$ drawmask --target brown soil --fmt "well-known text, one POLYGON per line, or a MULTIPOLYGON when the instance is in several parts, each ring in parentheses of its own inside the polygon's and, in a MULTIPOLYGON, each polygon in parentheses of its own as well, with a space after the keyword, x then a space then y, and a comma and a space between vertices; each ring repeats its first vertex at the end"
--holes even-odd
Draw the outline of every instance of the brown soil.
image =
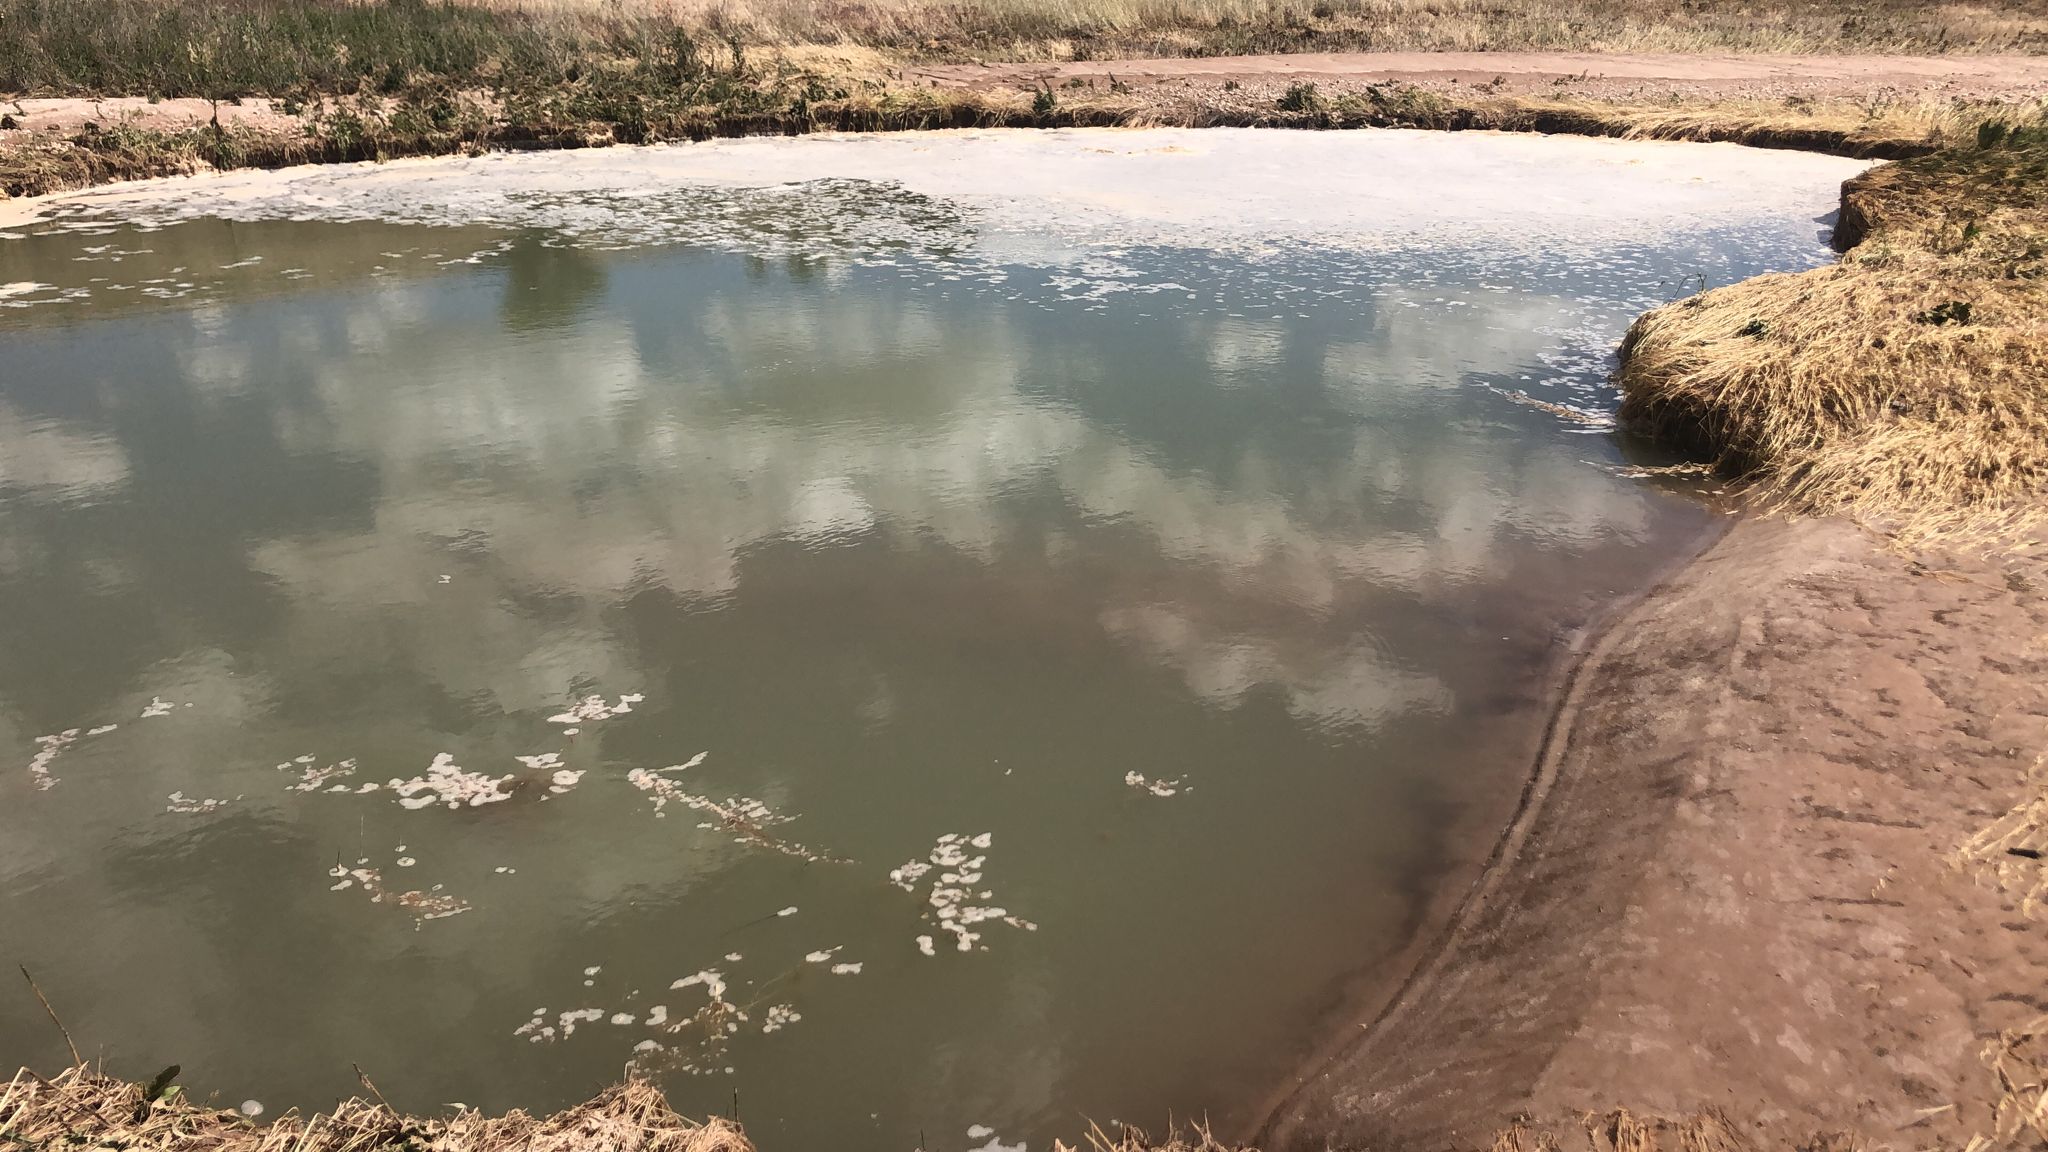
POLYGON ((1273 85, 1300 80, 1341 87, 1390 82, 1436 90, 1481 87, 1507 94, 1574 94, 1604 99, 1669 94, 1698 98, 1836 98, 2035 99, 2048 92, 2048 57, 1777 56, 1637 55, 1577 53, 1396 53, 1313 53, 1255 56, 996 64, 928 65, 905 70, 905 78, 942 87, 1011 88, 1111 80, 1140 89, 1160 85, 1212 87, 1228 83, 1273 85))
POLYGON ((2048 564, 2003 557, 1906 561, 1842 521, 1746 521, 1616 621, 1575 672, 1527 801, 1496 862, 1410 984, 1294 1084, 1261 1133, 1265 1149, 1482 1147, 1518 1114, 1580 1148, 1582 1114, 1620 1107, 1657 1116, 1718 1107, 1760 1143, 1791 1147, 1818 1132, 1852 1132, 1877 1145, 1961 1147, 1989 1126, 1999 1087, 1979 1059, 1988 1039, 2048 1012, 2048 919, 2030 918, 2017 895, 1952 862, 1961 843, 2043 788, 2040 757, 2048 748, 2048 564))

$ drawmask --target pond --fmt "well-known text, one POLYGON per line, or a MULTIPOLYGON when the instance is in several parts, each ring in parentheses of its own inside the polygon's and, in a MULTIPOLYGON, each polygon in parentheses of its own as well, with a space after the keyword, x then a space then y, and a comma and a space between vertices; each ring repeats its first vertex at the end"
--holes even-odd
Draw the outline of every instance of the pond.
MULTIPOLYGON (((87 1051, 134 1078, 178 1062, 194 1096, 315 1108, 357 1091, 356 1064, 400 1107, 558 1108, 635 1069, 693 1115, 734 1109, 764 1149, 1044 1149, 1097 1123, 1203 1117, 1235 1129, 1406 962, 1486 856, 1525 783, 1556 671, 1590 619, 1698 542, 1720 513, 1612 427, 1611 349, 1635 313, 1713 284, 1826 261, 1824 219, 1853 161, 1721 147, 1467 135, 1157 130, 814 138, 241 174, 69 196, 0 227, 0 750, 0 934, 87 1051)), ((0 995, 0 1057, 56 1067, 65 1049, 32 996, 0 995)))

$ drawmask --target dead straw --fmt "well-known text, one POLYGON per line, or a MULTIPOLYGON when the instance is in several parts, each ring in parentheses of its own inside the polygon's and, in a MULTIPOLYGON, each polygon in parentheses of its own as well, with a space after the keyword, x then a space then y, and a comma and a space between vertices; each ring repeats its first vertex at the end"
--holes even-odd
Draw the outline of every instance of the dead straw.
POLYGON ((633 1079, 611 1088, 582 1105, 539 1118, 517 1110, 493 1117, 466 1108, 446 1118, 405 1116, 385 1105, 354 1098, 307 1118, 290 1111, 268 1125, 256 1126, 235 1111, 199 1107, 178 1095, 150 1103, 143 1086, 97 1073, 81 1064, 47 1080, 23 1068, 0 1094, 0 1139, 30 1148, 79 1146, 150 1149, 165 1152, 372 1152, 429 1149, 441 1152, 753 1152, 739 1126, 715 1117, 698 1124, 671 1111, 657 1087, 633 1079))
POLYGON ((1845 185, 1840 229, 1858 244, 1839 264, 1803 273, 1759 277, 1667 305, 1639 318, 1622 345, 1623 421, 1635 429, 1694 448, 1780 511, 1846 514, 1884 527, 1906 544, 1993 541, 2021 548, 2048 523, 2048 125, 2010 127, 1987 122, 1979 143, 1873 170, 1845 185))
POLYGON ((32 991, 66 1042, 74 1065, 80 1065, 84 1063, 74 1041, 40 988, 25 965, 21 965, 20 970, 32 991))

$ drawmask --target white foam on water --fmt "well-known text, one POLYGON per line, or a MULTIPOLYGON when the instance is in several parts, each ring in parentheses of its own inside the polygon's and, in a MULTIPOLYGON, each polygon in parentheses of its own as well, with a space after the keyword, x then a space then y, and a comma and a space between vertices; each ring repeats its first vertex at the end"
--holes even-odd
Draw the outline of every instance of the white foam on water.
MULTIPOLYGON (((566 711, 548 718, 549 723, 572 725, 599 721, 633 711, 632 705, 643 702, 645 698, 643 694, 624 694, 614 703, 608 705, 602 695, 591 695, 578 702, 566 711)), ((569 728, 564 731, 572 734, 578 728, 569 728)))
MULTIPOLYGON (((915 894, 925 877, 937 869, 938 875, 930 884, 923 915, 940 929, 953 934, 956 951, 988 950, 981 942, 984 934, 970 926, 998 921, 1022 930, 1036 931, 1037 925, 989 902, 994 899, 993 891, 975 889, 984 879, 985 856, 968 856, 968 848, 983 849, 992 844, 992 833, 973 834, 951 833, 940 835, 926 860, 912 860, 888 872, 890 883, 915 894)), ((927 956, 937 955, 931 935, 916 936, 919 951, 927 956)))
POLYGON ((1189 789, 1182 782, 1183 778, 1167 779, 1149 779, 1142 774, 1135 771, 1128 771, 1123 779, 1126 785, 1158 797, 1170 797, 1189 789))
POLYGON ((494 778, 482 773, 468 771, 454 763, 453 753, 443 752, 437 754, 424 775, 405 780, 393 778, 385 785, 397 794, 399 804, 408 809, 418 809, 442 804, 451 809, 480 806, 510 799, 510 794, 501 790, 504 784, 514 779, 512 775, 494 778))
POLYGON ((1075 264, 1109 246, 1156 245, 1259 252, 1275 244, 1367 249, 1447 243, 1507 252, 1643 243, 1680 229, 1810 216, 1833 205, 1814 196, 1867 166, 1864 161, 1738 146, 1501 134, 1365 130, 1336 132, 1165 129, 971 130, 882 135, 843 134, 306 168, 141 182, 49 197, 19 205, 14 211, 64 217, 66 227, 101 227, 111 218, 155 227, 189 218, 359 220, 553 228, 578 237, 627 243, 674 241, 750 250, 829 242, 835 246, 972 239, 992 263, 1075 264), (953 222, 874 210, 878 184, 955 208, 953 222), (739 209, 706 204, 705 190, 758 189, 739 209))
POLYGON ((169 794, 165 811, 169 813, 184 814, 203 814, 213 812, 243 798, 239 795, 230 799, 202 798, 187 798, 180 789, 169 794))

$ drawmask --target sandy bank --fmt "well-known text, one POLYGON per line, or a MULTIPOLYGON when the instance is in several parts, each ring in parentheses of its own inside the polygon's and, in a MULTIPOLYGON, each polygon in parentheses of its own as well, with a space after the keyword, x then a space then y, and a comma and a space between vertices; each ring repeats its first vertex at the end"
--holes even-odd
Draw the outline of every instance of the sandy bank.
POLYGON ((1760 1140, 1788 1146, 1821 1131, 1851 1131, 1870 1141, 1959 1148, 1989 1127, 2001 1087, 1979 1058, 1987 1042, 2048 1012, 2048 923, 1993 873, 2029 857, 1994 855, 1983 868, 1957 858, 1958 846, 2048 786, 2048 566, 1959 556, 1911 563, 1839 521, 1746 521, 1614 625, 1581 668, 1552 739, 1554 782, 1489 889, 1400 999, 1321 1066, 1306 1072, 1262 1133, 1267 1149, 1478 1147, 1519 1113, 1574 1144, 1584 1139, 1579 1115, 1620 1106, 1661 1116, 1718 1106, 1760 1140))

